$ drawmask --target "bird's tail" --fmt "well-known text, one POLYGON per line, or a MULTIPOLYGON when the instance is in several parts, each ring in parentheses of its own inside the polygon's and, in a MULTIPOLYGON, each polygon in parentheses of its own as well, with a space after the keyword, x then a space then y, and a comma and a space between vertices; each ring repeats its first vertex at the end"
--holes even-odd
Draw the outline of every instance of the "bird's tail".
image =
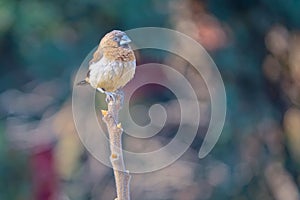
POLYGON ((85 80, 83 80, 79 82, 75 85, 83 86, 88 84, 89 83, 85 80))

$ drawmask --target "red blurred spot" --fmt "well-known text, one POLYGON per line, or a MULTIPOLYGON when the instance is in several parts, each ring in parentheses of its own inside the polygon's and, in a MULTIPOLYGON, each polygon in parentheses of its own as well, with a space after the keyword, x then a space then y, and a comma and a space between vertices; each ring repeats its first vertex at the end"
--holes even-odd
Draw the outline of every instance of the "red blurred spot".
POLYGON ((54 158, 53 153, 53 148, 49 146, 44 146, 42 151, 40 151, 37 153, 33 153, 31 157, 31 165, 33 177, 34 196, 34 200, 54 200, 58 198, 56 198, 57 192, 57 176, 55 172, 54 158))

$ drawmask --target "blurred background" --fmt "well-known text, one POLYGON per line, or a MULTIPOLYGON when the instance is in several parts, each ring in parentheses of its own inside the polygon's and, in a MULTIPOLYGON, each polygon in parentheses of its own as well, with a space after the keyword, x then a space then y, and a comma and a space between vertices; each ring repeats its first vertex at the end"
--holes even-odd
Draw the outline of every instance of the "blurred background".
MULTIPOLYGON (((83 200, 114 199, 116 195, 112 170, 95 160, 83 147, 77 135, 72 117, 71 96, 74 76, 84 58, 98 43, 103 34, 113 29, 125 30, 145 26, 156 26, 174 29, 189 35, 203 45, 217 64, 225 84, 227 95, 227 118, 220 140, 207 158, 199 160, 197 155, 207 127, 210 109, 209 93, 201 77, 188 63, 178 57, 165 52, 153 51, 144 51, 136 52, 139 64, 151 62, 165 63, 182 73, 191 83, 197 94, 201 109, 207 113, 202 120, 196 140, 182 158, 166 168, 152 173, 132 175, 131 192, 132 199, 157 200, 163 199, 172 200, 250 200, 254 199, 275 200, 299 200, 300 172, 300 1, 292 0, 281 1, 267 0, 232 0, 228 1, 216 0, 199 1, 195 0, 180 1, 176 0, 131 1, 103 0, 72 1, 0 0, 0 7, 0 196, 0 200, 83 200)), ((132 98, 132 103, 148 107, 152 104, 163 102, 176 117, 178 107, 172 106, 175 96, 167 89, 157 85, 148 85, 139 89, 132 98)), ((130 149, 149 151, 163 146, 174 137, 178 124, 170 123, 156 136, 149 140, 127 139, 125 145, 130 149), (143 144, 148 144, 146 149, 143 144)), ((132 110, 132 115, 138 124, 147 124, 150 119, 142 117, 147 115, 147 110, 143 113, 132 110)), ((165 74, 158 71, 147 75, 163 79, 165 74)), ((143 77, 143 71, 138 69, 136 79, 143 77)), ((97 107, 105 107, 104 102, 97 107)), ((134 84, 134 79, 127 87, 134 84)))

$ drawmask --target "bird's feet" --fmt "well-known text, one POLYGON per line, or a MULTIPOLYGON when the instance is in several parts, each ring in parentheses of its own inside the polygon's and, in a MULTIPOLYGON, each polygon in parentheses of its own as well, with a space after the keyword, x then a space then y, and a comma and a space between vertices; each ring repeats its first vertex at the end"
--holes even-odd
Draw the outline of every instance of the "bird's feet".
POLYGON ((109 103, 111 101, 115 102, 116 100, 116 95, 118 95, 114 92, 110 92, 106 91, 101 88, 97 88, 98 91, 102 93, 106 94, 106 102, 109 103))
POLYGON ((102 93, 106 94, 106 102, 109 103, 111 101, 116 102, 117 98, 118 98, 119 101, 120 99, 121 105, 122 107, 124 100, 124 93, 123 91, 119 89, 113 92, 109 92, 104 90, 101 88, 97 88, 98 91, 102 93))
POLYGON ((116 100, 116 96, 117 94, 113 92, 109 92, 105 91, 104 93, 106 94, 106 102, 109 103, 111 101, 115 102, 116 100))

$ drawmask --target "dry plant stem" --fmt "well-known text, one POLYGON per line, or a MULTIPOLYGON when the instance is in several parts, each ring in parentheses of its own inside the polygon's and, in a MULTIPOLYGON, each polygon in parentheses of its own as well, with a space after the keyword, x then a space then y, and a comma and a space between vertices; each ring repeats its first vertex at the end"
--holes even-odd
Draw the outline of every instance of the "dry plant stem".
POLYGON ((130 181, 130 177, 129 171, 126 170, 123 158, 122 147, 122 138, 121 138, 123 130, 120 123, 118 125, 118 114, 123 102, 123 93, 117 93, 116 101, 109 101, 108 106, 108 111, 103 110, 102 113, 104 122, 106 123, 109 135, 111 153, 110 158, 114 172, 115 182, 116 182, 117 196, 116 200, 130 200, 130 186, 129 188, 130 181))

